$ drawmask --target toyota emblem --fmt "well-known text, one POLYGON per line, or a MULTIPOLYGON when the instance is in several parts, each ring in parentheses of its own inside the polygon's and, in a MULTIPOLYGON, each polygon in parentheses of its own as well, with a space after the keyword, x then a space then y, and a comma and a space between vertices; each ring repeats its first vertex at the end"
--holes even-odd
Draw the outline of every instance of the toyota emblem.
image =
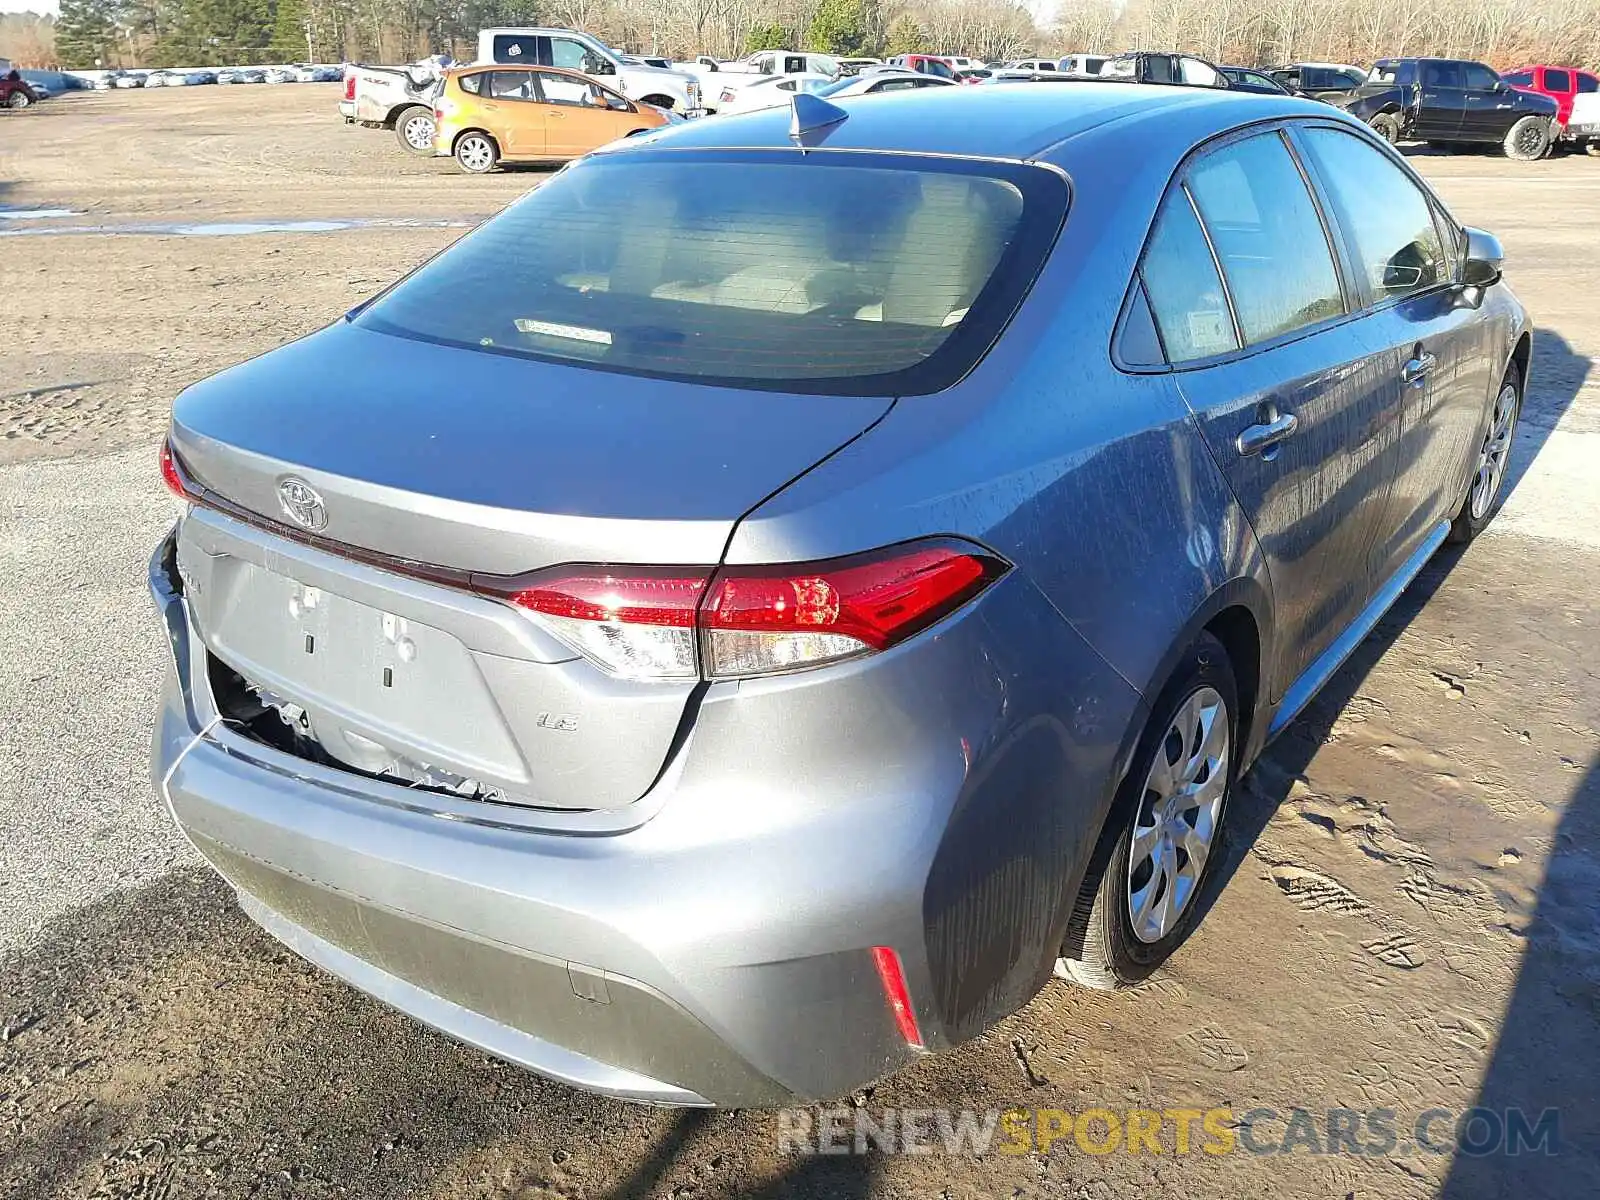
POLYGON ((296 524, 308 530, 319 531, 327 526, 327 513, 322 497, 304 480, 294 477, 286 477, 279 482, 277 489, 281 507, 286 515, 296 524))

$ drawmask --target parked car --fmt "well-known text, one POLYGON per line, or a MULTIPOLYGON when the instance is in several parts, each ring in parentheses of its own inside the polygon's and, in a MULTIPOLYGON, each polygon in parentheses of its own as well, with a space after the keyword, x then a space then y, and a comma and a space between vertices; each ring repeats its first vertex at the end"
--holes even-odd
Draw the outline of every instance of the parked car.
POLYGON ((434 104, 437 123, 436 154, 453 157, 463 171, 484 175, 501 162, 552 162, 576 158, 616 139, 661 127, 670 121, 668 111, 632 101, 581 73, 554 68, 476 67, 449 72, 434 104))
POLYGON ((127 89, 142 88, 145 83, 146 73, 137 71, 123 71, 116 74, 112 86, 117 89, 127 89))
POLYGON ((881 65, 881 59, 870 57, 842 57, 838 59, 840 75, 856 75, 862 73, 865 68, 881 65))
POLYGON ((182 77, 176 72, 164 69, 158 69, 148 73, 144 80, 144 85, 147 89, 165 86, 182 86, 182 77))
POLYGON ((1063 72, 1086 75, 1098 75, 1109 56, 1097 54, 1076 53, 1063 56, 1057 62, 1057 69, 1063 72))
POLYGON ((974 69, 983 68, 985 64, 981 60, 967 56, 959 55, 943 55, 938 56, 957 73, 974 69))
POLYGON ((558 28, 493 28, 480 31, 477 56, 478 64, 535 65, 580 71, 595 77, 624 96, 660 108, 694 115, 702 109, 701 81, 690 72, 622 63, 622 56, 585 32, 558 28))
POLYGON ((1217 68, 1226 79, 1230 87, 1236 90, 1271 95, 1279 95, 1292 94, 1290 90, 1272 76, 1264 72, 1245 67, 1224 65, 1217 68))
POLYGON ((1593 73, 1578 68, 1536 65, 1520 68, 1502 76, 1504 82, 1517 89, 1547 96, 1557 104, 1554 128, 1554 139, 1559 146, 1593 151, 1600 143, 1600 79, 1593 73))
POLYGON ((817 89, 815 94, 834 100, 860 95, 880 94, 890 92, 917 90, 922 88, 954 86, 954 82, 940 77, 905 71, 887 71, 839 79, 817 89))
POLYGON ((1052 58, 1042 59, 1024 59, 1011 61, 1005 64, 1005 69, 1014 71, 1031 72, 1054 72, 1058 70, 1057 60, 1052 58))
POLYGON ((714 102, 715 112, 722 114, 732 114, 787 104, 796 93, 819 91, 835 82, 835 76, 820 74, 796 74, 792 75, 767 76, 755 79, 741 87, 731 87, 725 81, 714 102))
POLYGON ((264 82, 271 84, 281 84, 302 82, 296 68, 285 66, 275 66, 263 69, 264 82))
MULTIPOLYGON (((986 67, 964 69, 957 72, 955 82, 970 85, 977 84, 990 77, 994 74, 993 70, 986 67)), ((938 77, 932 76, 923 76, 932 79, 938 77)))
POLYGON ((953 69, 942 58, 923 54, 907 54, 890 57, 883 65, 954 80, 955 76, 953 69))
POLYGON ((165 806, 253 918, 302 957, 461 1040, 570 1084, 634 1101, 758 1106, 832 1098, 983 1032, 1060 974, 1103 988, 1146 979, 1195 928, 1245 770, 1337 669, 1444 541, 1477 536, 1500 503, 1530 356, 1530 330, 1491 235, 1463 228, 1403 159, 1359 122, 1301 99, 1238 99, 1207 88, 1074 87, 995 94, 937 87, 891 102, 797 96, 791 107, 616 142, 548 180, 346 318, 187 389, 176 399, 161 472, 185 509, 149 569, 172 657, 153 736, 152 775, 165 806))
POLYGON ((196 86, 214 84, 218 83, 218 77, 216 72, 209 70, 202 69, 186 72, 183 77, 183 83, 187 86, 196 86))
POLYGON ((1368 82, 1339 102, 1339 107, 1364 121, 1389 142, 1418 139, 1436 147, 1500 145, 1509 158, 1526 161, 1541 158, 1550 146, 1557 106, 1550 97, 1514 89, 1484 64, 1463 60, 1428 58, 1382 59, 1373 66, 1368 82))
POLYGON ((30 106, 38 101, 39 97, 35 88, 16 71, 12 70, 0 78, 0 106, 10 109, 22 109, 30 106))
POLYGON ((1230 86, 1228 79, 1215 65, 1194 55, 1158 52, 1141 51, 1115 55, 1105 60, 1098 74, 1107 78, 1128 78, 1137 82, 1225 88, 1230 86))
POLYGON ((266 82, 266 76, 263 70, 255 68, 231 68, 218 71, 216 82, 220 84, 261 84, 266 82))
POLYGON ((1335 103, 1338 98, 1366 84, 1368 72, 1352 65, 1320 62, 1302 62, 1271 69, 1268 73, 1288 91, 1335 103))
POLYGON ((121 72, 110 70, 95 78, 92 86, 92 90, 112 90, 116 85, 116 81, 121 72))

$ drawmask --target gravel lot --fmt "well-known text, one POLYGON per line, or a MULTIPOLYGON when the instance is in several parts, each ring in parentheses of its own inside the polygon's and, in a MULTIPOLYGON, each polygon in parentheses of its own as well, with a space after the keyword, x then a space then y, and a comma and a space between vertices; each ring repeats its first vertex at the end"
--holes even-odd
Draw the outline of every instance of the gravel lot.
POLYGON ((1570 157, 1523 165, 1481 156, 1418 156, 1460 218, 1502 235, 1511 279, 1540 325, 1515 491, 1495 528, 1464 554, 1442 554, 1252 777, 1239 806, 1227 884, 1201 931, 1157 983, 1113 998, 1055 985, 985 1038, 879 1085, 867 1107, 1230 1108, 1395 1108, 1402 1128, 1422 1110, 1560 1106, 1561 1154, 1514 1160, 1399 1149, 1393 1154, 1088 1155, 1066 1142, 1049 1155, 809 1158, 780 1153, 772 1114, 687 1114, 622 1106, 548 1084, 450 1043, 302 965, 248 923, 159 812, 145 775, 146 743, 165 650, 142 584, 147 554, 174 513, 157 477, 154 452, 171 397, 189 381, 322 325, 542 178, 538 171, 473 178, 402 154, 389 134, 343 127, 330 85, 72 95, 0 120, 0 207, 73 209, 79 216, 0 224, 0 558, 6 602, 0 609, 0 1180, 0 1194, 23 1196, 933 1196, 1590 1196, 1600 1184, 1600 916, 1600 629, 1600 373, 1600 161, 1570 157), (10 236, 30 229, 310 219, 419 219, 460 225, 201 237, 114 233, 10 236))

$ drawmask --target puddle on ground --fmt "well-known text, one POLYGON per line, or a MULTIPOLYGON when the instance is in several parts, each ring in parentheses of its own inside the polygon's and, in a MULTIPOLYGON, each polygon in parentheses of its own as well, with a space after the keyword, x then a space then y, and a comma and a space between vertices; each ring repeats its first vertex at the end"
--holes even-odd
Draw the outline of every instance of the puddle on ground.
MULTIPOLYGON (((328 233, 373 228, 411 228, 420 229, 471 228, 480 219, 347 218, 343 219, 188 223, 120 224, 32 227, 0 230, 0 237, 82 235, 135 235, 217 237, 280 233, 328 233)), ((54 210, 36 210, 29 215, 13 211, 0 215, 11 216, 82 215, 54 210)))
POLYGON ((27 209, 10 209, 0 208, 0 219, 24 220, 45 219, 52 219, 84 215, 82 210, 57 209, 51 208, 27 209))

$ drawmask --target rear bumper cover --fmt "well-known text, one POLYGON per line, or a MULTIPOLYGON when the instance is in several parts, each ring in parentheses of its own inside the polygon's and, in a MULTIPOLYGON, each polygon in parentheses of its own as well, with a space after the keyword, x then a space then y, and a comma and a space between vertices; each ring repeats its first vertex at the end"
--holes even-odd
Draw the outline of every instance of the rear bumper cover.
POLYGON ((917 1058, 899 1036, 872 964, 871 946, 890 945, 899 952, 927 1047, 960 1041, 1024 1003, 1048 974, 1074 885, 1091 846, 1119 737, 1138 700, 1018 578, 998 587, 941 633, 855 666, 824 688, 771 680, 708 696, 692 732, 630 829, 590 836, 528 828, 526 811, 502 824, 493 804, 446 811, 428 795, 292 757, 237 734, 218 721, 168 539, 151 563, 151 586, 174 652, 152 748, 152 776, 174 820, 238 893, 247 915, 314 964, 443 1032, 561 1082, 633 1101, 763 1107, 842 1095, 917 1058), (1071 681, 1079 696, 1047 696, 992 647, 988 617, 1024 625, 1032 677, 1071 681), (839 724, 839 700, 872 704, 853 730, 839 724), (837 738, 837 755, 818 761, 816 730, 837 738))

